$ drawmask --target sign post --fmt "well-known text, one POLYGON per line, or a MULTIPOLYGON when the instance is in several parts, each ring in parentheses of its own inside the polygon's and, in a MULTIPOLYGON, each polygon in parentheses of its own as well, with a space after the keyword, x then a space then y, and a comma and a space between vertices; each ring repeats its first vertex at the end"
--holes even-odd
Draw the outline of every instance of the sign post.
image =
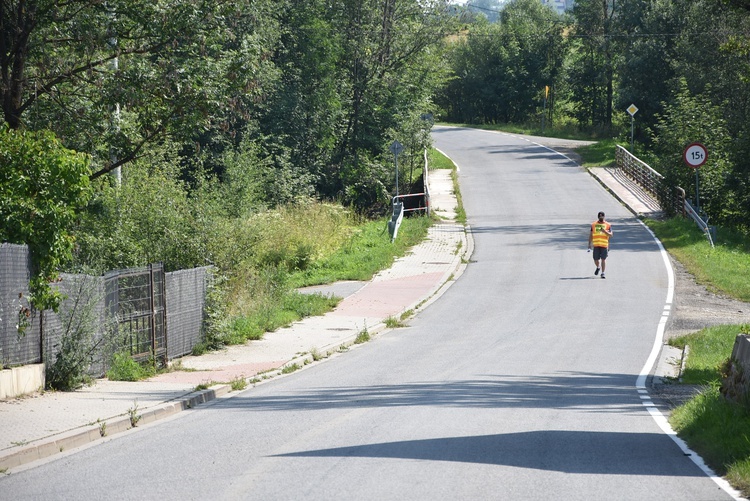
POLYGON ((698 168, 707 162, 707 149, 703 144, 695 142, 688 145, 683 152, 683 159, 686 164, 695 169, 696 197, 696 212, 700 213, 699 196, 699 179, 698 168))
POLYGON ((389 151, 394 154, 395 172, 396 176, 395 178, 396 196, 400 195, 399 194, 399 187, 398 164, 398 155, 404 151, 404 147, 398 140, 394 140, 394 141, 389 148, 389 151))
POLYGON ((634 139, 634 115, 637 113, 638 109, 634 104, 631 104, 627 109, 627 110, 631 117, 631 153, 633 153, 634 139))

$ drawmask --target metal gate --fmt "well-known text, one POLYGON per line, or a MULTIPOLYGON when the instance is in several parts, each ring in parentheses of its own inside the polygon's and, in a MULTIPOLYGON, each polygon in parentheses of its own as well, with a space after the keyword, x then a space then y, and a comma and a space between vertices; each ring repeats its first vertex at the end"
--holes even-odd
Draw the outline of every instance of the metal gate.
POLYGON ((114 320, 115 351, 129 353, 136 361, 148 361, 152 356, 163 364, 167 362, 167 351, 165 289, 165 275, 163 265, 159 263, 143 268, 136 268, 112 271, 105 275, 105 307, 110 318, 114 320))

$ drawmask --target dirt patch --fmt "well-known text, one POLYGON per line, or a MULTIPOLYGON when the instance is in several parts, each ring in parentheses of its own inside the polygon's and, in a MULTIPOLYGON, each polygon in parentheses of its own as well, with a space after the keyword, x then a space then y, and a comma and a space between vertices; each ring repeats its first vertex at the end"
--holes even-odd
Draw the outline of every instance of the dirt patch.
POLYGON ((707 327, 726 324, 737 324, 750 323, 750 303, 739 301, 710 291, 704 286, 698 283, 692 275, 677 261, 670 256, 675 275, 675 296, 672 314, 666 328, 665 338, 669 339, 693 332, 707 327))
MULTIPOLYGON (((675 274, 675 294, 673 306, 665 332, 665 341, 683 335, 692 333, 707 327, 731 324, 741 324, 750 322, 750 303, 740 301, 712 292, 696 281, 695 277, 686 270, 683 265, 670 256, 670 260, 675 274)), ((650 388, 650 393, 657 404, 668 413, 672 409, 683 404, 703 390, 701 386, 679 384, 675 381, 655 381, 650 388)))

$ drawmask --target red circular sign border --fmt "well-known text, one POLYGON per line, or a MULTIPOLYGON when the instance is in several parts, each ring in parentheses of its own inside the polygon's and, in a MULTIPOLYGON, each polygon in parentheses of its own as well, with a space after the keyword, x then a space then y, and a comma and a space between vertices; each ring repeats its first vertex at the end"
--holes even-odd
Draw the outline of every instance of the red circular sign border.
POLYGON ((700 167, 706 163, 708 156, 708 152, 706 147, 701 143, 697 142, 693 142, 686 146, 683 152, 683 161, 690 167, 696 169, 700 167), (703 161, 699 164, 695 165, 692 164, 687 161, 687 151, 693 146, 700 146, 705 153, 703 161))

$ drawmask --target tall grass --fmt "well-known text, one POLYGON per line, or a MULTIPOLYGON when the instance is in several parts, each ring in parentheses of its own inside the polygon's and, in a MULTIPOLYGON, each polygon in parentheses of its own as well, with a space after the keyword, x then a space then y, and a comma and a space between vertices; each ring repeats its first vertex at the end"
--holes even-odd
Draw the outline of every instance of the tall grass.
POLYGON ((726 475, 731 484, 746 496, 750 493, 750 414, 745 407, 726 401, 719 391, 718 385, 712 384, 702 393, 674 411, 670 419, 670 423, 680 437, 684 439, 692 449, 699 453, 709 466, 721 475, 726 475))
POLYGON ((681 378, 685 384, 691 384, 706 385, 721 382, 721 368, 731 353, 738 333, 750 332, 750 325, 722 325, 707 328, 669 340, 670 345, 681 348, 689 347, 689 355, 681 378))
POLYGON ((342 208, 325 204, 308 203, 260 214, 243 223, 246 247, 241 246, 226 250, 227 262, 232 262, 232 273, 222 284, 216 300, 216 310, 210 313, 211 323, 206 343, 195 349, 196 354, 225 345, 261 339, 266 332, 271 332, 308 316, 320 315, 335 307, 341 298, 297 293, 296 288, 333 282, 339 280, 370 280, 377 272, 390 266, 396 258, 404 255, 410 248, 424 239, 431 220, 425 216, 405 217, 395 242, 391 242, 385 218, 375 221, 362 221, 342 208))
POLYGON ((666 249, 692 273, 699 282, 711 290, 743 301, 750 302, 750 262, 750 240, 740 234, 719 229, 714 248, 711 247, 706 237, 692 220, 678 217, 664 221, 646 220, 647 224, 661 241, 666 249))
MULTIPOLYGON (((683 405, 675 409, 670 417, 670 423, 681 438, 705 460, 707 464, 746 496, 750 495, 750 411, 745 407, 727 400, 719 392, 724 368, 738 334, 750 332, 750 324, 716 326, 670 340, 670 344, 680 347, 689 346, 689 354, 682 377, 683 383, 704 385, 704 391, 683 405)), ((675 218, 664 221, 646 221, 668 251, 692 273, 698 281, 711 290, 744 301, 750 301, 750 241, 743 235, 719 229, 714 249, 691 219, 675 218)))
POLYGON ((422 215, 404 218, 395 241, 391 242, 387 227, 387 218, 362 224, 339 249, 313 263, 307 269, 294 272, 290 278, 293 286, 298 287, 331 283, 340 280, 370 280, 378 271, 388 268, 396 258, 404 255, 410 248, 423 240, 431 223, 430 219, 422 215))

